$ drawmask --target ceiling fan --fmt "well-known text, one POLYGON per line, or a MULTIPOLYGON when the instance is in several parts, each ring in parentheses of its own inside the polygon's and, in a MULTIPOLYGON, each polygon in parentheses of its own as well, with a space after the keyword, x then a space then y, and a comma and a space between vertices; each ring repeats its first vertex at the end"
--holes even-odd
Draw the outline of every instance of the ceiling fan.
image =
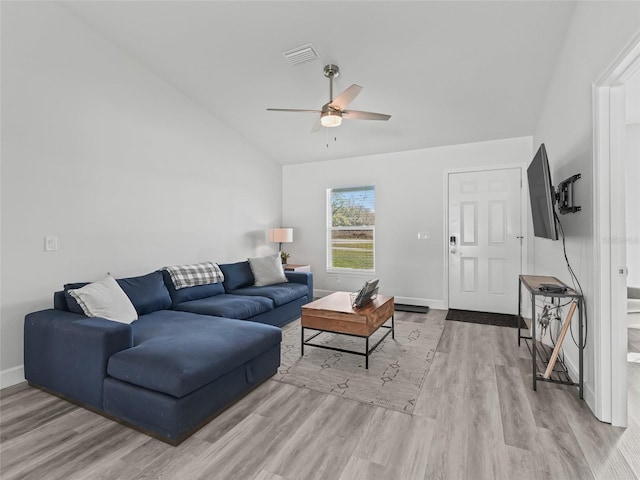
POLYGON ((364 87, 354 84, 349 87, 334 99, 333 96, 333 79, 339 75, 339 66, 331 64, 324 67, 324 76, 328 78, 330 83, 329 96, 329 102, 322 106, 322 110, 296 109, 287 109, 267 108, 268 111, 293 112, 305 112, 320 113, 320 117, 310 132, 317 132, 321 126, 328 127, 336 127, 340 125, 343 118, 347 119, 364 120, 387 120, 391 117, 390 115, 377 113, 353 110, 346 110, 347 106, 354 100, 364 87))

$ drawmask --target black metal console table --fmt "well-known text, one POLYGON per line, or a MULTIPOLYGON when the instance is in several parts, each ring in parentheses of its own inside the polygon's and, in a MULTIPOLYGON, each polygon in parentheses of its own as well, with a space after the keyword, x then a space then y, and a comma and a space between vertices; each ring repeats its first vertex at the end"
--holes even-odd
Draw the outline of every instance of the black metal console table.
POLYGON ((518 346, 522 345, 520 340, 524 339, 532 356, 533 390, 537 390, 537 381, 543 381, 578 386, 579 390, 579 398, 583 399, 583 321, 584 301, 583 296, 554 277, 546 276, 520 275, 519 280, 518 313, 518 346), (544 378, 543 373, 538 371, 538 359, 543 367, 548 363, 552 349, 536 339, 536 300, 537 296, 557 298, 572 298, 576 300, 579 313, 579 332, 578 337, 579 365, 578 370, 579 380, 576 384, 570 379, 566 366, 562 360, 558 359, 556 366, 551 374, 550 378, 544 378), (527 327, 521 313, 522 305, 522 287, 526 288, 531 297, 532 308, 531 337, 522 334, 522 327, 527 327), (541 289, 541 285, 554 285, 560 287, 563 291, 558 292, 541 289))

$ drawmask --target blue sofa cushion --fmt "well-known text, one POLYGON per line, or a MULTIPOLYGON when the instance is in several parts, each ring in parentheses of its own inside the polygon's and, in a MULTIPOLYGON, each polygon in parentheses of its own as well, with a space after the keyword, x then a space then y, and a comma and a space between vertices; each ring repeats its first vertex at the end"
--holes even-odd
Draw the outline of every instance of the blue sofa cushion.
POLYGON ((119 279, 117 281, 120 286, 131 300, 139 316, 147 314, 156 311, 170 308, 172 303, 171 298, 163 280, 162 274, 159 270, 142 276, 119 279))
POLYGON ((175 310, 213 316, 244 320, 274 309, 274 302, 269 298, 257 296, 252 297, 241 295, 224 294, 183 303, 173 306, 175 310))
POLYGON ((219 265, 225 277, 223 284, 227 294, 239 288, 255 285, 255 280, 248 261, 244 261, 231 264, 223 264, 219 265))
POLYGON ((112 355, 109 361, 107 371, 109 375, 122 381, 181 398, 244 364, 281 342, 281 329, 272 326, 256 323, 164 310, 145 315, 132 324, 135 346, 112 355))
MULTIPOLYGON (((156 311, 170 308, 172 304, 172 300, 163 280, 162 274, 159 270, 146 275, 121 279, 116 280, 133 304, 139 316, 156 311)), ((78 303, 68 292, 68 290, 81 288, 90 282, 78 282, 63 285, 68 309, 72 312, 84 315, 84 312, 78 303)))
POLYGON ((67 307, 69 311, 78 314, 85 315, 83 310, 75 299, 69 294, 68 290, 82 288, 90 282, 77 282, 73 283, 65 284, 63 288, 64 288, 65 298, 67 303, 67 307))
POLYGON ((222 283, 216 283, 176 289, 169 273, 164 269, 162 273, 166 287, 170 295, 173 306, 181 303, 213 296, 225 293, 225 289, 222 283))
POLYGON ((274 301, 276 307, 283 305, 308 295, 308 288, 306 285, 295 283, 283 283, 274 285, 257 287, 254 286, 241 288, 231 292, 235 295, 260 296, 269 298, 274 301))

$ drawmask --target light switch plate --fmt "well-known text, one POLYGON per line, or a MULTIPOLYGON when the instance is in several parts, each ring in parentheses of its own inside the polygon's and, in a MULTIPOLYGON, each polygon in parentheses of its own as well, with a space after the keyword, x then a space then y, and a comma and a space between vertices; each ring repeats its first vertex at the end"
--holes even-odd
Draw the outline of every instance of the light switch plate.
POLYGON ((58 247, 58 241, 57 236, 45 236, 45 251, 57 251, 58 247))

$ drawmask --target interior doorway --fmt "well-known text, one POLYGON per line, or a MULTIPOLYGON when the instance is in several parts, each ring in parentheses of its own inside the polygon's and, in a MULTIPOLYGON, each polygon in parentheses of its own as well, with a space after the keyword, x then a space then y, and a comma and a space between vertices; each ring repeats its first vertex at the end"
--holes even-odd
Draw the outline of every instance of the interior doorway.
MULTIPOLYGON (((626 191, 627 111, 626 92, 628 83, 640 72, 640 35, 631 43, 614 63, 612 68, 597 81, 594 87, 594 138, 595 144, 594 167, 594 193, 595 197, 594 222, 594 269, 596 278, 594 301, 595 321, 595 390, 596 398, 595 413, 598 418, 615 426, 628 426, 628 394, 627 385, 628 375, 627 354, 628 346, 627 285, 628 270, 627 263, 627 196, 626 191)), ((636 206, 628 206, 637 212, 636 206)))
MULTIPOLYGON (((625 142, 626 222, 626 255, 628 268, 627 281, 627 313, 626 317, 627 335, 627 387, 628 405, 638 405, 640 401, 638 394, 640 390, 640 215, 636 207, 640 204, 640 71, 625 83, 625 123, 626 127, 625 142)), ((633 422, 638 423, 640 416, 636 409, 630 409, 628 413, 629 419, 628 423, 633 422)))
POLYGON ((448 307, 453 309, 512 314, 517 313, 518 276, 521 272, 523 234, 521 218, 522 188, 522 171, 520 167, 467 172, 449 172, 448 177, 448 307))

